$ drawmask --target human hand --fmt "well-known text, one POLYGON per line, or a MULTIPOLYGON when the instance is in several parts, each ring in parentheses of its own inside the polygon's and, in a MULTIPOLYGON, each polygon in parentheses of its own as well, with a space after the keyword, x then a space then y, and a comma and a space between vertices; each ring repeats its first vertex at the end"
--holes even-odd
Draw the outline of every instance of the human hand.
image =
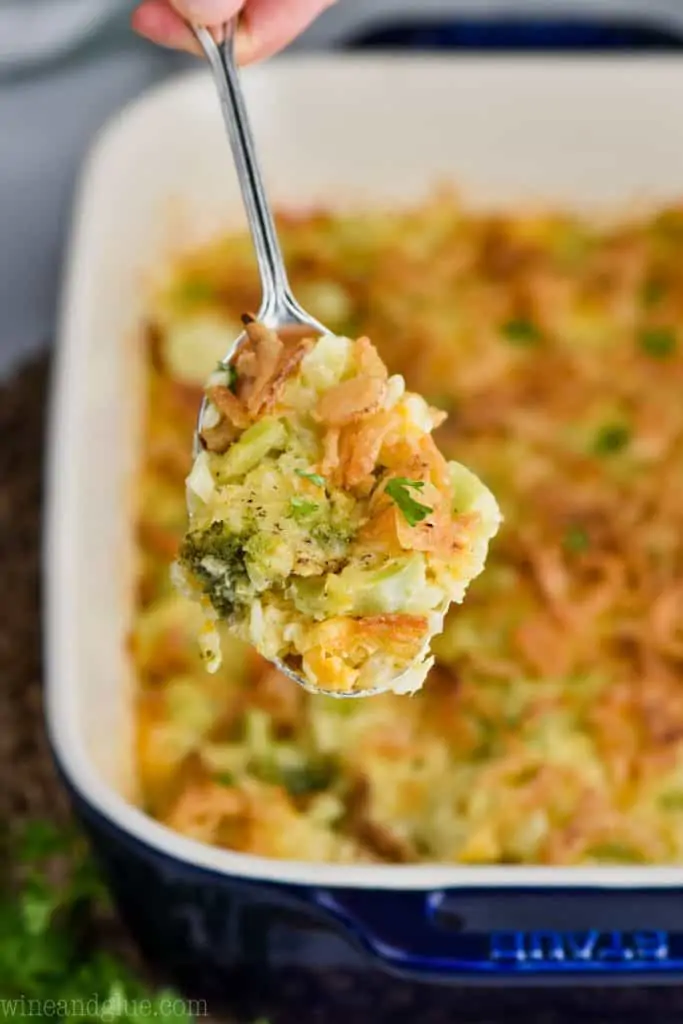
POLYGON ((142 0, 132 17, 133 28, 140 34, 164 46, 200 53, 198 45, 186 23, 187 19, 210 28, 218 28, 237 15, 239 19, 235 40, 236 57, 239 63, 246 64, 264 59, 279 51, 306 29, 319 14, 336 0, 142 0))

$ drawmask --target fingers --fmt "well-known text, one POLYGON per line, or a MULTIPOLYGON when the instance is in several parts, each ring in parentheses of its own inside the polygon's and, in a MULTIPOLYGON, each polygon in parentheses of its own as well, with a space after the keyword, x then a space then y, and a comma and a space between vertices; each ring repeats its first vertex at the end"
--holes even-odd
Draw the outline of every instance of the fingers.
POLYGON ((139 34, 160 45, 175 49, 183 50, 200 55, 201 50, 194 36, 183 19, 176 11, 172 9, 167 0, 144 0, 133 14, 131 23, 134 30, 139 34))
POLYGON ((245 0, 169 0, 169 5, 177 11, 183 18, 208 27, 215 27, 225 24, 245 6, 245 0))
POLYGON ((186 19, 210 26, 218 26, 226 22, 238 12, 242 11, 235 42, 237 60, 242 64, 263 60, 282 49, 305 29, 333 0, 247 0, 246 7, 243 0, 144 0, 133 14, 132 23, 134 30, 157 44, 198 54, 202 52, 186 23, 186 19))
POLYGON ((132 26, 135 31, 156 43, 171 48, 184 50, 202 56, 202 51, 193 34, 186 24, 187 20, 210 26, 221 26, 237 13, 245 0, 171 0, 144 0, 132 15, 132 26))
MULTIPOLYGON (((326 8, 332 5, 336 0, 247 0, 241 17, 235 42, 237 59, 242 65, 262 60, 276 53, 282 49, 307 28, 310 23, 326 8)), ((211 0, 212 3, 220 0, 211 0)))

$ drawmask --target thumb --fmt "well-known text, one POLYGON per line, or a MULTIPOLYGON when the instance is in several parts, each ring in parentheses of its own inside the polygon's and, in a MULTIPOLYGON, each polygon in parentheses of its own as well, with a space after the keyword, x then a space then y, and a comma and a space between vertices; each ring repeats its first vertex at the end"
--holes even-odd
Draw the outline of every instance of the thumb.
POLYGON ((238 61, 243 64, 259 61, 271 56, 287 46, 294 39, 305 30, 316 17, 333 4, 336 0, 247 0, 238 28, 236 38, 236 50, 238 61))

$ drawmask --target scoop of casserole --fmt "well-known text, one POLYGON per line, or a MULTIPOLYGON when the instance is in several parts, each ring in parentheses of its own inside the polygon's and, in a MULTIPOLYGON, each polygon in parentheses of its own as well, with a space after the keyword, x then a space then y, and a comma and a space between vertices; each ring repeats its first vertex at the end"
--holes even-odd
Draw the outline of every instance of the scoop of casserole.
POLYGON ((267 658, 284 662, 313 690, 352 695, 381 690, 412 692, 421 686, 431 666, 430 641, 441 629, 449 604, 462 601, 469 582, 483 570, 489 543, 502 521, 494 496, 469 469, 443 458, 431 434, 446 416, 406 389, 402 376, 390 376, 369 339, 281 337, 248 317, 246 339, 229 365, 219 367, 209 380, 201 437, 203 447, 187 480, 190 523, 174 569, 176 584, 200 602, 206 616, 200 644, 208 668, 214 672, 220 664, 219 621, 267 658))

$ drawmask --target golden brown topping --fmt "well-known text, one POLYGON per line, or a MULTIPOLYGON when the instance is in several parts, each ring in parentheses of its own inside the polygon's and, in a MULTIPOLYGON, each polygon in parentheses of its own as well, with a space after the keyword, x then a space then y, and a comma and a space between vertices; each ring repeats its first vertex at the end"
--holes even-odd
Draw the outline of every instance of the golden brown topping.
POLYGON ((343 486, 350 489, 359 488, 370 489, 375 483, 372 474, 377 465, 382 446, 389 433, 398 426, 396 415, 390 411, 381 411, 370 416, 355 424, 350 424, 343 429, 340 439, 340 458, 342 470, 341 476, 343 486))
POLYGON ((339 454, 340 432, 339 428, 331 428, 326 431, 323 441, 323 458, 321 466, 321 472, 324 477, 332 476, 339 465, 339 454))
POLYGON ((671 585, 659 595, 653 605, 650 619, 652 631, 652 639, 661 652, 669 655, 678 660, 683 659, 683 581, 671 585))
POLYGON ((382 861, 393 863, 408 863, 415 860, 416 853, 411 843, 399 836, 386 826, 373 820, 371 814, 371 790, 367 779, 363 776, 358 776, 352 784, 347 800, 347 815, 346 824, 350 834, 371 851, 382 861))
POLYGON ((233 787, 207 781, 187 786, 169 813, 166 822, 169 827, 200 841, 214 843, 221 841, 221 830, 246 814, 249 808, 249 803, 246 795, 233 787))
POLYGON ((303 358, 313 345, 313 339, 298 332, 288 332, 286 342, 273 331, 245 315, 246 340, 242 342, 232 364, 235 375, 234 388, 218 385, 208 388, 207 395, 221 415, 221 420, 216 426, 202 429, 202 440, 209 451, 223 453, 236 440, 240 431, 246 430, 255 419, 271 411, 277 403, 287 382, 295 373, 303 358))
POLYGON ((251 419, 243 403, 227 386, 213 386, 208 389, 207 396, 214 404, 218 410, 232 425, 240 430, 244 430, 250 425, 251 419))
POLYGON ((272 409, 277 402, 287 382, 295 373, 302 359, 312 346, 315 340, 309 335, 304 336, 300 331, 283 332, 282 336, 246 315, 244 319, 247 338, 242 344, 234 360, 236 375, 236 394, 251 418, 255 419, 272 409))
POLYGON ((431 552, 446 560, 450 558, 465 546, 468 530, 478 521, 476 516, 462 516, 454 520, 450 512, 441 505, 430 517, 412 527, 395 508, 394 517, 396 533, 399 544, 405 550, 431 552))
POLYGON ((352 423, 377 411, 380 407, 386 395, 386 382, 380 378, 363 375, 358 375, 330 389, 319 400, 316 409, 316 418, 325 425, 332 427, 340 427, 352 423))
POLYGON ((368 337, 360 337, 354 344, 353 355, 359 374, 365 375, 382 380, 386 380, 388 375, 386 366, 368 337))
POLYGON ((250 423, 250 417, 242 403, 228 387, 219 385, 208 388, 207 397, 214 405, 221 416, 220 421, 214 427, 203 427, 201 431, 201 439, 206 448, 211 452, 224 453, 236 439, 240 431, 246 429, 250 423))
POLYGON ((230 420, 225 418, 219 422, 217 426, 210 428, 203 428, 201 432, 201 439, 207 449, 211 452, 220 453, 224 453, 236 439, 238 435, 238 431, 230 420))
POLYGON ((540 612, 535 616, 531 617, 520 624, 515 633, 515 641, 517 649, 528 666, 539 675, 555 675, 566 676, 573 668, 574 645, 572 636, 550 616, 545 612, 540 612))
POLYGON ((258 415, 272 380, 277 372, 285 346, 275 332, 256 322, 249 322, 245 328, 250 344, 244 345, 236 357, 234 363, 237 374, 237 387, 239 396, 252 416, 258 415))
POLYGON ((277 403, 287 382, 293 377, 301 362, 314 343, 312 337, 297 339, 293 344, 286 346, 280 357, 275 373, 264 390, 258 410, 258 414, 262 415, 270 411, 277 403))
POLYGON ((341 652, 352 660, 360 651, 389 649, 401 658, 409 658, 419 652, 428 631, 428 622, 425 616, 396 613, 354 618, 340 616, 328 619, 315 626, 305 639, 305 649, 310 650, 317 648, 332 652, 341 652))

